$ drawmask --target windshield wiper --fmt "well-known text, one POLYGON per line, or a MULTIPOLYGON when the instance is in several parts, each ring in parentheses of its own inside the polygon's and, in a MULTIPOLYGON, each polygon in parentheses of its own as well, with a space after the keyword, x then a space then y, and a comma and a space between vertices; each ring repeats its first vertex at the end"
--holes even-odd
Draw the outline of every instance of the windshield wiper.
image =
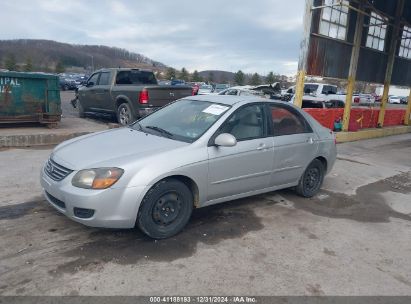
POLYGON ((163 129, 159 127, 155 126, 145 126, 145 128, 154 130, 160 133, 167 135, 169 137, 173 137, 174 135, 166 130, 163 129))

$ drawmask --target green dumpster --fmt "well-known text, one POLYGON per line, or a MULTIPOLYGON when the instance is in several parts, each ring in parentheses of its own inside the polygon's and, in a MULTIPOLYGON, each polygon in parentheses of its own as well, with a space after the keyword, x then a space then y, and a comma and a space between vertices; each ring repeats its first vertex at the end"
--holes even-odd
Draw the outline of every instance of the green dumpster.
POLYGON ((39 73, 9 72, 0 72, 0 124, 22 122, 38 122, 54 126, 61 120, 61 105, 59 87, 59 80, 57 76, 51 74, 39 73))

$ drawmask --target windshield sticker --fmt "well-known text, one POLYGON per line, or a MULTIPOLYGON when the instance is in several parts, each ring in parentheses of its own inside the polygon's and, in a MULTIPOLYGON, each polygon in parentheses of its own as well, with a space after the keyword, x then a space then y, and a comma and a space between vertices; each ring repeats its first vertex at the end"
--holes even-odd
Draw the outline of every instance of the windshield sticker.
POLYGON ((228 109, 228 107, 227 106, 223 106, 215 104, 214 104, 201 111, 204 113, 206 113, 214 115, 220 115, 228 109))

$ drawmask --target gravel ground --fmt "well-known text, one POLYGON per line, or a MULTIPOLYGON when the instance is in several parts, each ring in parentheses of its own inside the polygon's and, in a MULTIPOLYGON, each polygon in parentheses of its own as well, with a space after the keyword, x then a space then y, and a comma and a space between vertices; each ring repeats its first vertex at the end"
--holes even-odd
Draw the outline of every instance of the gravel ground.
POLYGON ((57 212, 44 201, 38 181, 40 167, 50 153, 50 149, 17 149, 0 151, 0 161, 4 174, 0 175, 0 295, 270 295, 411 295, 411 134, 338 145, 338 159, 332 172, 327 176, 322 191, 312 199, 302 199, 289 190, 279 191, 196 210, 191 221, 184 231, 171 239, 156 241, 148 239, 137 230, 113 230, 88 228, 71 221, 57 212))

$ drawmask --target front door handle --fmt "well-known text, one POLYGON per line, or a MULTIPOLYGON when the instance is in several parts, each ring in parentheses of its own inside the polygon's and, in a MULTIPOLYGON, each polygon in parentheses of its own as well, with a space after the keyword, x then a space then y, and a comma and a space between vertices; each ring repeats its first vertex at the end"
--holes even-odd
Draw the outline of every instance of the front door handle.
POLYGON ((257 148, 257 150, 263 150, 267 148, 267 146, 265 144, 261 143, 257 148))
POLYGON ((311 137, 307 139, 306 142, 312 144, 314 143, 314 139, 311 137))

